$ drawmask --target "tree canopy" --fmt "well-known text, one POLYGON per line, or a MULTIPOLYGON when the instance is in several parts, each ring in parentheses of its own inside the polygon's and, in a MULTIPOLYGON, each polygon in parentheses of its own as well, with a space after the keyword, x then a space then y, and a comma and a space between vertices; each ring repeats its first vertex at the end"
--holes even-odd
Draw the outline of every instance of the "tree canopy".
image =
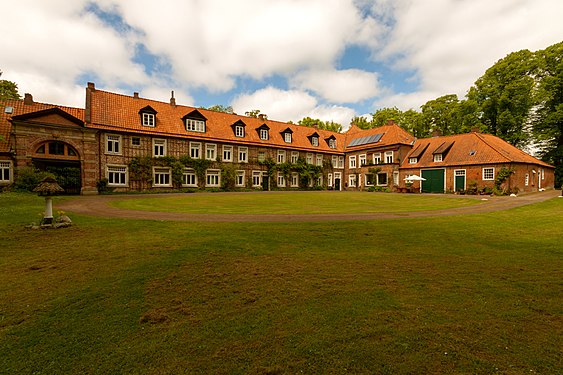
MULTIPOLYGON (((21 99, 21 97, 18 92, 18 88, 17 84, 11 81, 5 80, 0 80, 0 99, 21 99)), ((2 73, 0 70, 0 75, 1 77, 2 73)))
POLYGON ((298 124, 304 126, 311 127, 315 127, 319 129, 332 131, 337 132, 341 132, 342 130, 342 125, 334 122, 335 121, 326 121, 326 122, 319 119, 315 119, 308 117, 306 117, 299 121, 298 120, 298 124))

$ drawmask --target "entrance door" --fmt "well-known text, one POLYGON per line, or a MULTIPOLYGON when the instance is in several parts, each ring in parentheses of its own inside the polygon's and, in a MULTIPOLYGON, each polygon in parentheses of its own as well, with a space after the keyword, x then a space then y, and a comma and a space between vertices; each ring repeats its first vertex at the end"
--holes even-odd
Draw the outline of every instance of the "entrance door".
POLYGON ((445 193, 445 169, 432 169, 430 170, 421 170, 421 176, 426 179, 422 181, 422 193, 445 193))
POLYGON ((264 191, 268 191, 269 189, 269 176, 266 174, 265 173, 262 177, 262 188, 264 191))
POLYGON ((466 171, 464 170, 455 170, 454 173, 454 191, 459 192, 457 191, 462 191, 466 190, 466 184, 465 186, 466 178, 466 171))

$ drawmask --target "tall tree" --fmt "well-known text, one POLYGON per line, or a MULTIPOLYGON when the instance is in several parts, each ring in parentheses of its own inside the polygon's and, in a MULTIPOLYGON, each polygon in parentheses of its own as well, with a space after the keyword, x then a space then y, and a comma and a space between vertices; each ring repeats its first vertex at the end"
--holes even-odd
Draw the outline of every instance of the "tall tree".
POLYGON ((532 73, 535 67, 534 55, 528 50, 521 51, 512 53, 500 60, 487 70, 483 76, 478 79, 468 93, 468 99, 476 102, 479 106, 480 120, 489 132, 502 138, 516 146, 523 146, 528 138, 526 127, 529 112, 533 105, 533 94, 534 80, 532 73))
MULTIPOLYGON (((17 84, 11 81, 5 80, 0 80, 0 99, 21 99, 21 97, 18 92, 18 88, 17 84)), ((2 71, 0 71, 0 76, 2 75, 2 71)))
POLYGON ((430 101, 421 106, 423 121, 428 124, 432 132, 437 131, 443 135, 457 134, 461 132, 460 122, 458 117, 459 111, 458 112, 459 101, 457 95, 453 94, 449 94, 430 101))
POLYGON ((370 129, 372 126, 372 122, 363 116, 356 116, 351 119, 350 123, 355 125, 361 129, 365 129, 363 130, 370 129))
POLYGON ((403 112, 396 107, 390 108, 382 108, 375 111, 372 115, 371 127, 377 127, 385 125, 390 121, 392 121, 398 124, 400 123, 403 112))
POLYGON ((235 113, 232 106, 227 106, 219 105, 220 104, 212 106, 211 106, 206 109, 213 111, 226 113, 231 114, 235 113))
POLYGON ((552 163, 556 168, 556 179, 555 183, 556 187, 561 187, 563 183, 563 41, 536 53, 537 68, 536 72, 536 81, 539 82, 535 101, 537 105, 534 109, 531 122, 532 126, 532 131, 535 137, 539 142, 543 159, 548 162, 552 163))
POLYGON ((341 132, 342 130, 342 125, 334 122, 335 121, 329 121, 325 122, 319 119, 314 119, 310 117, 306 117, 301 120, 298 121, 298 124, 302 126, 312 127, 316 127, 319 129, 332 131, 337 132, 341 132))

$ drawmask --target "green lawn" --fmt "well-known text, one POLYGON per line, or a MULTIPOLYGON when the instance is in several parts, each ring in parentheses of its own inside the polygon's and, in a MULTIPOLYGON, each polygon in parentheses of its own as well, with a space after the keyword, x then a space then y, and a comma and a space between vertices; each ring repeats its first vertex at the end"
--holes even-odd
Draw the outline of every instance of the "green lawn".
POLYGON ((144 197, 115 201, 110 204, 116 207, 137 210, 216 214, 272 214, 309 214, 360 213, 390 213, 435 210, 461 207, 482 203, 478 200, 462 197, 444 199, 444 196, 439 196, 354 192, 339 193, 329 192, 269 192, 267 193, 254 193, 220 194, 212 193, 186 194, 167 197, 144 197))
POLYGON ((22 228, 42 211, 43 199, 29 195, 0 193, 0 373, 12 374, 127 373, 400 373, 452 373, 555 374, 563 368, 561 349, 563 345, 563 231, 562 198, 497 213, 450 217, 359 222, 287 223, 206 223, 103 219, 69 214, 76 224, 69 229, 32 231, 22 228))

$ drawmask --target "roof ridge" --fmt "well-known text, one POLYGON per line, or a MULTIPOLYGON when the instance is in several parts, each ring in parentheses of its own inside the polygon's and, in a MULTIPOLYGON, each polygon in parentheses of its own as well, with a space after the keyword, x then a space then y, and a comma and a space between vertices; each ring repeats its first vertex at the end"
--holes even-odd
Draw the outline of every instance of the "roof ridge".
MULTIPOLYGON (((510 161, 510 158, 509 158, 498 150, 497 149, 497 148, 490 144, 483 136, 484 134, 479 133, 475 132, 472 132, 470 133, 476 136, 489 147, 503 158, 507 160, 508 161, 510 161)), ((513 147, 514 147, 507 142, 506 143, 508 144, 513 147)))

